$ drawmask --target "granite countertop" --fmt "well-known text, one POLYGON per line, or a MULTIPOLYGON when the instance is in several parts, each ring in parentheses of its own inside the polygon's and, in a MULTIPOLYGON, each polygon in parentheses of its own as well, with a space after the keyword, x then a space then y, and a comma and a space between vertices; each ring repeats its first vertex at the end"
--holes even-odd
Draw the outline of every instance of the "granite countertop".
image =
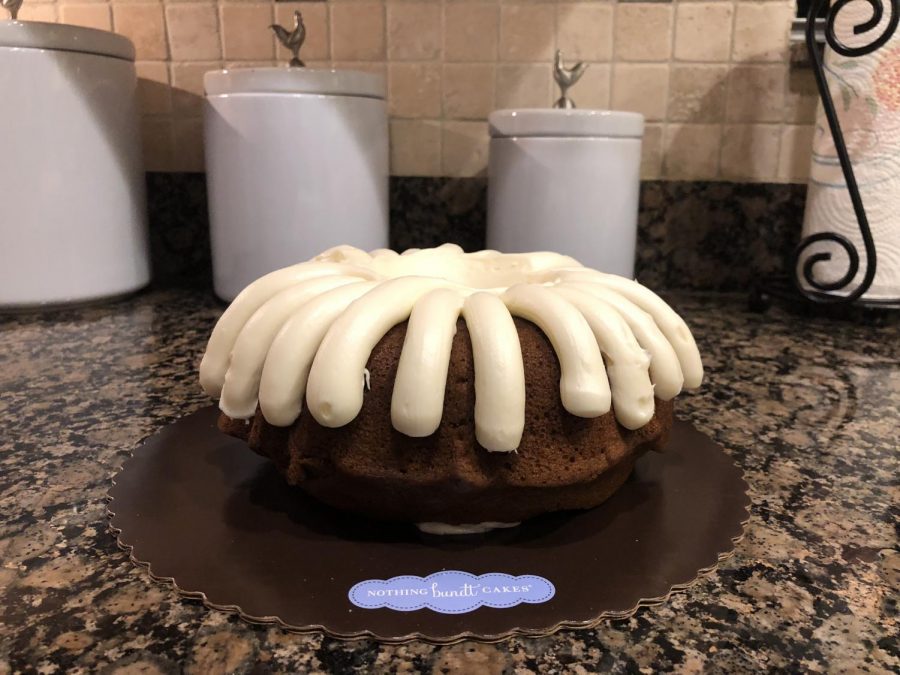
POLYGON ((668 295, 696 332, 709 374, 702 390, 679 398, 679 413, 723 444, 746 473, 753 504, 745 538, 718 572, 664 604, 590 630, 562 632, 542 639, 515 639, 496 645, 466 643, 441 648, 420 643, 397 646, 286 633, 277 628, 253 626, 179 597, 168 587, 154 583, 119 550, 106 526, 105 497, 111 478, 140 439, 209 402, 197 385, 195 367, 221 305, 200 291, 156 291, 111 306, 0 319, 0 625, 0 672, 197 672, 342 671, 511 672, 709 670, 746 672, 761 669, 896 672, 900 667, 898 612, 900 557, 898 550, 898 411, 900 407, 900 326, 895 322, 881 328, 793 316, 775 307, 764 316, 746 312, 743 297, 689 294, 668 295))

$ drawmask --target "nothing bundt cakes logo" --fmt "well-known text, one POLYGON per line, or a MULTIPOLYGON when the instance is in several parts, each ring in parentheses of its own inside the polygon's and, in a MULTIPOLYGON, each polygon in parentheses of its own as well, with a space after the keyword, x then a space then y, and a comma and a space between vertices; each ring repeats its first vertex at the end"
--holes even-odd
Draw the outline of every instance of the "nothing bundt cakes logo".
POLYGON ((440 613, 465 613, 483 606, 498 608, 507 608, 523 603, 538 604, 550 600, 555 594, 555 586, 544 577, 529 575, 514 576, 501 573, 492 573, 476 575, 460 571, 448 570, 422 577, 405 575, 383 580, 375 579, 363 581, 353 586, 348 593, 350 602, 358 607, 369 609, 387 608, 399 611, 412 611, 427 608, 440 613))

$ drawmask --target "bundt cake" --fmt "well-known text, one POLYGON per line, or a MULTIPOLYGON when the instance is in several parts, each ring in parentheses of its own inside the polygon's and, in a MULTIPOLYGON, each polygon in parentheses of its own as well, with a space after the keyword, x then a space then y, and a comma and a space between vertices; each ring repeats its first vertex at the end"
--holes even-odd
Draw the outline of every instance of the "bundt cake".
POLYGON ((508 525, 548 511, 591 508, 605 500, 624 482, 641 453, 664 448, 672 421, 672 399, 685 387, 696 388, 704 377, 699 353, 686 323, 657 295, 634 281, 586 268, 570 257, 552 253, 504 254, 489 250, 466 254, 453 244, 432 249, 366 252, 348 246, 335 247, 309 261, 268 274, 247 287, 225 311, 213 331, 200 366, 200 382, 207 393, 219 399, 221 430, 246 441, 253 450, 271 459, 287 480, 326 504, 374 518, 409 521, 430 532, 467 532, 508 525))

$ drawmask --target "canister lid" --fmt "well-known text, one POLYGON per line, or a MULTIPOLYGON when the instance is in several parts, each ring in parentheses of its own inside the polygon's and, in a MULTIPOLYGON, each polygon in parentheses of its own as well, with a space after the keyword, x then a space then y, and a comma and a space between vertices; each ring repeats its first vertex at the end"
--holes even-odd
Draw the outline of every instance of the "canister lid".
POLYGON ((644 118, 640 113, 603 110, 573 109, 523 109, 519 110, 498 110, 489 115, 490 136, 495 137, 616 137, 639 138, 643 136, 644 118))
POLYGON ((204 85, 207 96, 242 93, 298 93, 343 96, 354 96, 385 99, 385 85, 383 76, 358 71, 287 67, 266 67, 262 68, 244 68, 220 70, 207 72, 204 77, 204 85))
POLYGON ((128 38, 111 32, 84 27, 43 22, 25 21, 0 21, 0 47, 78 52, 107 56, 133 61, 135 56, 134 46, 128 38))

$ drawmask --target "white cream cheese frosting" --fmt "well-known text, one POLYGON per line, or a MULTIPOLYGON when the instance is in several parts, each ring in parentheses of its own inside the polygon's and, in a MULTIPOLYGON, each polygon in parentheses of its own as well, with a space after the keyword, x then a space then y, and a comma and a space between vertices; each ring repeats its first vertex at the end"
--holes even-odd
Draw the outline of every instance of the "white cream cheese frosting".
POLYGON ((340 427, 354 420, 364 403, 366 364, 374 346, 394 325, 409 321, 392 393, 391 420, 396 430, 413 437, 429 436, 440 426, 451 349, 459 317, 465 321, 471 338, 475 375, 475 424, 477 441, 489 451, 508 452, 519 447, 525 423, 525 375, 514 315, 532 322, 544 332, 560 360, 560 399, 568 413, 590 419, 613 411, 620 425, 637 430, 652 418, 655 396, 665 401, 701 383, 704 369, 693 336, 684 321, 657 295, 637 282, 583 267, 573 258, 552 253, 502 254, 492 250, 468 254, 454 244, 431 249, 411 249, 401 254, 386 250, 367 252, 348 246, 335 247, 309 261, 267 274, 246 288, 225 311, 213 331, 200 366, 200 383, 230 418, 248 419, 260 408, 266 420, 276 426, 290 426, 300 414, 305 400, 309 413, 323 426, 340 427))

